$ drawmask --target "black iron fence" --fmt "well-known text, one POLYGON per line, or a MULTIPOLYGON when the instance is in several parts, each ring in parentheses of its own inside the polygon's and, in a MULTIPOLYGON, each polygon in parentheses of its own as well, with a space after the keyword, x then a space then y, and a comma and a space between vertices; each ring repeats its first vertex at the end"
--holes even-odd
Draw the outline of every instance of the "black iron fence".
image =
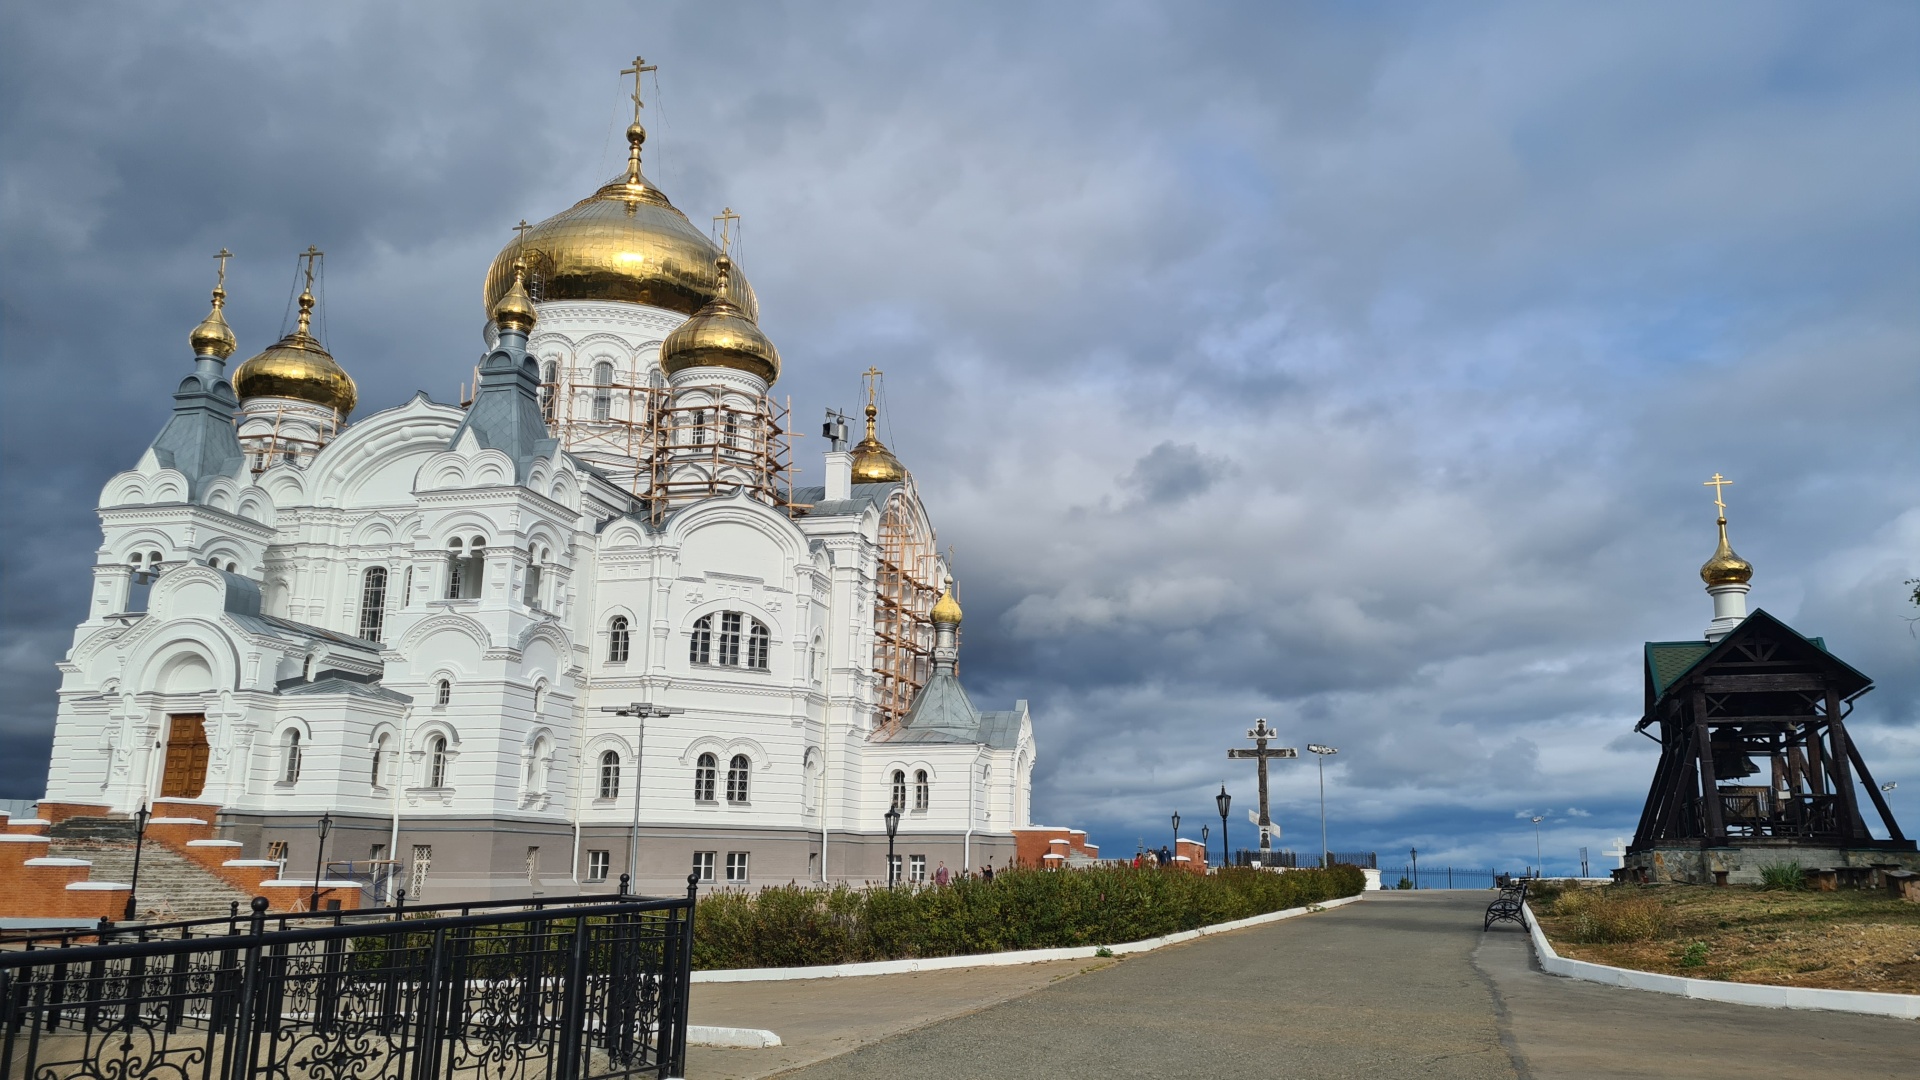
MULTIPOLYGON (((1293 868, 1317 868, 1322 866, 1323 858, 1320 852, 1297 852, 1290 850, 1274 850, 1263 853, 1256 849, 1243 849, 1235 853, 1234 864, 1238 866, 1253 866, 1293 868)), ((1375 852, 1328 852, 1332 865, 1351 865, 1365 869, 1377 869, 1377 857, 1375 852)))
POLYGON ((228 919, 176 924, 159 940, 139 940, 134 931, 108 930, 105 943, 0 951, 0 1080, 255 1080, 575 1080, 680 1075, 684 1070, 694 896, 682 899, 592 898, 527 905, 467 905, 467 914, 425 909, 362 912, 338 919, 269 917, 261 899, 225 933, 208 932, 228 919))
POLYGON ((1382 870, 1382 888, 1455 889, 1489 890, 1496 887, 1499 878, 1507 876, 1507 872, 1490 869, 1422 866, 1417 869, 1405 864, 1401 868, 1382 870))

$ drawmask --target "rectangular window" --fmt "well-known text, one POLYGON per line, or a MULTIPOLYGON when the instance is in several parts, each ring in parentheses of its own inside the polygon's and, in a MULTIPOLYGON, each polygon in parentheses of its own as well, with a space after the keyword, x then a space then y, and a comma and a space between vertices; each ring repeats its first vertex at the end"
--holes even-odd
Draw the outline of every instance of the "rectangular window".
POLYGON ((541 609, 541 593, 543 573, 542 567, 536 564, 528 567, 525 577, 524 602, 527 607, 535 609, 541 609))
POLYGON ((386 844, 371 844, 369 852, 369 861, 377 863, 385 861, 387 848, 386 844))
POLYGON ((749 852, 728 852, 726 858, 726 866, 727 882, 731 884, 744 883, 748 881, 748 866, 749 852))
POLYGON ((717 647, 718 654, 716 662, 721 665, 738 666, 740 662, 742 627, 742 615, 737 612, 723 612, 721 616, 717 647))
POLYGON ((431 867, 432 849, 431 845, 414 845, 412 849, 411 870, 408 881, 407 890, 410 898, 417 901, 422 897, 431 867))
POLYGON ((368 568, 364 573, 358 636, 367 641, 380 642, 382 634, 387 587, 387 569, 378 566, 368 568))
POLYGON ((597 883, 607 881, 610 873, 610 852, 606 850, 588 850, 587 881, 597 883))
POLYGON ((716 853, 712 851, 695 851, 693 855, 693 863, 692 870, 698 881, 703 882, 713 882, 715 878, 715 865, 716 853))
POLYGON ((538 884, 539 852, 540 848, 536 846, 529 846, 527 850, 526 859, 527 876, 529 884, 538 884))
POLYGON ((924 884, 927 880, 927 857, 921 854, 909 855, 909 867, 910 881, 915 884, 924 884))
POLYGON ((902 857, 896 854, 888 856, 888 885, 895 885, 901 881, 902 857))
POLYGON ((267 848, 267 859, 285 863, 288 857, 288 843, 284 841, 270 841, 267 848))

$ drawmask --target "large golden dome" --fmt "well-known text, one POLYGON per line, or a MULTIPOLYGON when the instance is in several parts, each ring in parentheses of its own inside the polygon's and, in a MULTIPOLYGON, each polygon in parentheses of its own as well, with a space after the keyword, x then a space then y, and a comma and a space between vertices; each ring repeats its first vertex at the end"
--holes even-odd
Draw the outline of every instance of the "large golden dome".
POLYGON ((1723 517, 1718 520, 1719 539, 1716 551, 1701 568, 1700 575, 1708 587, 1733 584, 1744 584, 1750 581, 1753 575, 1753 565, 1739 556, 1731 549, 1726 530, 1727 520, 1723 517))
MULTIPOLYGON (((670 376, 680 371, 696 367, 718 367, 742 371, 758 376, 770 385, 777 380, 780 370, 780 359, 776 348, 741 307, 723 296, 717 296, 665 338, 660 351, 661 369, 670 376)), ((716 261, 719 283, 729 282, 731 274, 731 260, 723 253, 716 261)))
MULTIPOLYGON (((511 286, 515 259, 526 260, 530 290, 538 301, 603 300, 645 304, 693 315, 720 291, 714 261, 721 251, 640 172, 640 150, 646 131, 637 122, 628 129, 629 159, 626 173, 567 210, 526 229, 494 259, 486 280, 483 300, 489 313, 511 286)), ((758 316, 757 300, 748 281, 736 273, 727 287, 727 297, 755 320, 758 316)))
POLYGON ((852 483, 882 483, 899 482, 905 479, 908 471, 895 455, 877 438, 876 427, 877 407, 871 400, 866 407, 866 436, 854 447, 851 467, 852 483))
POLYGON ((296 329, 262 352, 241 364, 235 371, 231 381, 239 398, 280 397, 307 401, 333 408, 344 421, 357 404, 357 389, 353 380, 309 332, 314 299, 309 289, 298 298, 300 311, 296 329))

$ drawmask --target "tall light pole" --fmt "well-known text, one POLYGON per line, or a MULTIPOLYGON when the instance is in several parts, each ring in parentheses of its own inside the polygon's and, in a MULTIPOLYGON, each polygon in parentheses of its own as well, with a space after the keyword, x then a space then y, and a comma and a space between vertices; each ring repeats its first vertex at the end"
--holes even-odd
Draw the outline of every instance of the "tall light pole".
POLYGON ((1231 863, 1230 849, 1228 842, 1228 817, 1231 801, 1231 797, 1227 792, 1223 783, 1219 792, 1216 797, 1216 805, 1222 821, 1223 855, 1222 867, 1228 867, 1231 863))
POLYGON ((1319 765, 1319 781, 1323 839, 1322 846, 1322 869, 1328 869, 1330 864, 1330 855, 1327 844, 1327 825, 1324 780, 1324 765, 1326 757, 1337 753, 1339 749, 1319 744, 1311 743, 1306 747, 1311 753, 1315 754, 1319 765))
POLYGON ((1180 815, 1176 810, 1171 817, 1172 829, 1174 837, 1173 853, 1173 857, 1177 859, 1178 854, 1180 815))
POLYGON ((1533 816, 1531 820, 1536 830, 1536 853, 1535 876, 1544 877, 1541 854, 1540 824, 1543 820, 1543 816, 1533 816))
POLYGON ((1209 842, 1210 827, 1203 825, 1201 830, 1203 851, 1203 860, 1210 853, 1209 842))
POLYGON ((889 844, 888 848, 887 865, 888 887, 891 891, 895 886, 898 875, 896 869, 895 840, 901 816, 900 808, 896 805, 890 805, 889 809, 883 817, 889 844))
POLYGON ((144 833, 152 811, 143 803, 135 814, 137 822, 136 843, 136 850, 131 882, 123 919, 128 922, 135 921, 137 917, 137 905, 136 900, 140 869, 141 855, 144 844, 144 833))
POLYGON ((319 911, 320 886, 324 867, 324 846, 332 825, 330 812, 324 812, 317 824, 316 871, 309 906, 310 911, 319 911))
POLYGON ((639 892, 637 861, 639 848, 641 773, 646 719, 659 718, 684 713, 684 709, 664 707, 644 702, 620 706, 602 706, 600 712, 635 718, 638 720, 633 774, 633 809, 627 867, 634 891, 639 892))

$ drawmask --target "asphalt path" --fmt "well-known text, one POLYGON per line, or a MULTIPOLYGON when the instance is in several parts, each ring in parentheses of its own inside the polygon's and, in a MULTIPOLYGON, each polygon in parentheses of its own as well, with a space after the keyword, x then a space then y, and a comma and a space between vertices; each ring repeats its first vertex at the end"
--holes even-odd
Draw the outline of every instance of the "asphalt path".
POLYGON ((1067 978, 1008 1001, 866 1044, 848 1053, 780 1075, 806 1080, 866 1078, 1159 1078, 1386 1077, 1604 1080, 1614 1077, 1912 1077, 1920 1074, 1920 1023, 1833 1013, 1754 1009, 1584 983, 1545 975, 1534 968, 1523 932, 1508 926, 1483 935, 1478 917, 1490 893, 1373 893, 1364 902, 1325 913, 1167 948, 1067 978))

